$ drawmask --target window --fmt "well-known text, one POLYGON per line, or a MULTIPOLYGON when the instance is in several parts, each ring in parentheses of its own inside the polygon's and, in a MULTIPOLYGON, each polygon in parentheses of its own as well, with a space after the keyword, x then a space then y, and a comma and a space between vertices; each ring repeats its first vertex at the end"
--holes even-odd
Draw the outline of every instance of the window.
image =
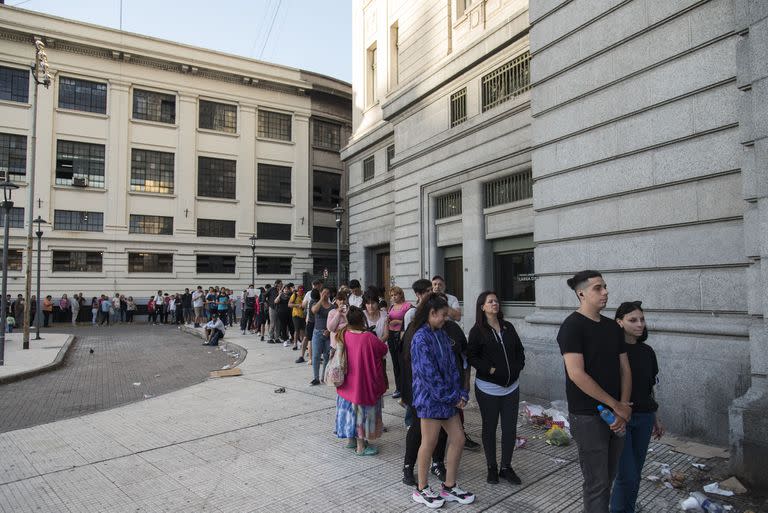
POLYGON ((257 238, 261 239, 280 240, 291 240, 291 224, 273 223, 267 223, 257 222, 257 238))
POLYGON ((173 194, 174 190, 174 154, 172 153, 154 151, 137 149, 132 149, 131 173, 130 190, 135 191, 168 194, 173 194))
POLYGON ((292 118, 290 114, 281 113, 263 110, 258 110, 258 137, 288 141, 292 140, 292 131, 291 126, 292 118))
POLYGON ((236 199, 236 161, 222 159, 203 157, 199 157, 198 162, 198 196, 205 197, 211 197, 232 199, 236 199))
POLYGON ((290 204, 292 200, 291 185, 291 168, 289 167, 265 164, 258 164, 258 181, 257 201, 290 204))
POLYGON ((455 191, 436 198, 436 211, 435 218, 438 219, 459 215, 462 213, 462 196, 461 191, 455 191))
POLYGON ((363 181, 368 181, 374 179, 375 169, 375 156, 370 156, 363 161, 363 181))
POLYGON ((320 171, 313 171, 313 206, 316 208, 332 208, 341 203, 341 175, 335 173, 320 171))
POLYGON ((212 255, 198 254, 196 257, 196 272, 199 274, 235 274, 235 256, 223 255, 212 255))
MULTIPOLYGON (((9 249, 8 254, 8 271, 23 271, 22 262, 23 254, 22 250, 14 249, 9 249)), ((3 253, 0 247, 0 261, 2 261, 3 253)))
POLYGON ((102 272, 102 252, 70 251, 53 251, 52 260, 52 268, 53 272, 102 272))
POLYGON ((387 171, 391 171, 392 165, 392 161, 394 160, 395 152, 395 145, 391 145, 387 147, 386 152, 386 161, 387 171))
POLYGON ((314 257, 313 260, 313 275, 322 275, 326 269, 331 273, 336 273, 336 261, 335 257, 314 257))
POLYGON ((331 227, 313 226, 313 242, 324 243, 335 243, 336 241, 337 230, 335 227, 331 227))
POLYGON ((505 253, 494 253, 494 288, 498 294, 500 301, 525 302, 535 302, 534 252, 530 249, 529 251, 505 253))
POLYGON ((341 145, 341 126, 338 124, 315 119, 313 125, 313 146, 324 149, 339 151, 341 145))
POLYGON ((513 98, 530 89, 530 54, 527 52, 500 67, 488 74, 482 77, 482 111, 484 112, 492 108, 513 98))
POLYGON ((463 257, 444 258, 444 264, 445 278, 448 292, 456 296, 459 301, 463 301, 463 257))
MULTIPOLYGON (((24 207, 12 207, 10 213, 9 217, 10 221, 9 228, 24 228, 24 207)), ((0 227, 5 227, 5 209, 0 208, 0 227)))
POLYGON ((399 25, 396 21, 390 28, 390 39, 389 37, 390 49, 389 64, 390 68, 389 81, 389 88, 393 89, 399 84, 399 25))
POLYGON ((94 144, 71 141, 57 140, 56 185, 104 188, 105 184, 105 146, 100 144, 94 144))
POLYGON ((376 103, 377 99, 377 95, 376 78, 377 68, 376 64, 377 56, 376 44, 375 43, 367 50, 366 59, 366 106, 370 106, 376 103))
POLYGON ((470 7, 477 0, 456 0, 457 17, 463 16, 470 7))
POLYGON ((10 134, 0 133, 0 180, 5 180, 6 176, 11 181, 23 181, 26 174, 26 165, 27 139, 25 136, 10 134))
POLYGON ((237 105, 226 104, 203 100, 199 100, 199 128, 231 133, 237 133, 237 105))
POLYGON ((28 69, 19 69, 0 66, 0 100, 24 103, 28 103, 29 97, 29 77, 30 73, 28 69))
POLYGON ((173 270, 173 254, 157 253, 128 253, 128 273, 171 273, 173 270))
POLYGON ((257 256, 257 273, 261 275, 263 274, 272 275, 290 275, 292 263, 290 257, 275 257, 257 256))
POLYGON ((103 232, 103 213, 99 212, 74 211, 64 210, 55 210, 54 215, 54 230, 84 231, 103 232))
POLYGON ((450 96, 450 105, 451 127, 454 127, 467 120, 466 101, 466 88, 464 88, 450 96))
POLYGON ((75 110, 102 114, 106 114, 107 84, 72 78, 62 77, 59 82, 59 108, 75 110))
POLYGON ((164 123, 174 124, 176 119, 176 97, 173 95, 143 90, 135 89, 133 93, 133 119, 153 121, 164 123))
POLYGON ((173 235, 173 217, 145 215, 139 215, 131 214, 129 220, 129 233, 159 235, 173 235))
POLYGON ((204 237, 235 238, 235 220, 197 219, 197 236, 204 237))
POLYGON ((533 183, 531 169, 525 172, 506 176, 484 184, 484 207, 488 208, 503 204, 515 202, 525 199, 532 198, 533 194, 532 187, 533 183))

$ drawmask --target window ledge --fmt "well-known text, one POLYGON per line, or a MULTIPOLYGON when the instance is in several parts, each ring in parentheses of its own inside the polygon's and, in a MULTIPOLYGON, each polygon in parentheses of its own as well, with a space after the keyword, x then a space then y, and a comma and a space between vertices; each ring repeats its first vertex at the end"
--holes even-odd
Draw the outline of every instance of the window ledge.
POLYGON ((375 102, 365 107, 363 111, 362 112, 363 115, 367 114, 367 113, 380 105, 380 100, 377 99, 375 102))
POLYGON ((206 129, 198 127, 196 132, 207 134, 224 136, 232 138, 239 138, 241 134, 237 133, 233 133, 222 131, 215 130, 211 129, 206 129))
POLYGON ((285 203, 273 202, 261 201, 257 201, 256 200, 255 205, 260 206, 282 207, 283 208, 294 208, 296 204, 292 203, 285 203))
POLYGON ((156 197, 172 199, 178 198, 176 194, 160 193, 153 192, 137 191, 128 191, 128 195, 130 195, 156 197))
POLYGON ((172 129, 178 129, 179 125, 178 123, 169 123, 158 121, 146 120, 140 119, 130 118, 130 122, 133 124, 152 126, 167 128, 172 129))
POLYGON ((109 119, 109 114, 104 114, 78 110, 74 109, 70 109, 57 107, 55 110, 58 113, 73 114, 78 115, 100 119, 105 119, 103 120, 109 119))
POLYGON ((527 198, 522 200, 497 205, 493 207, 483 208, 483 214, 486 215, 493 214, 504 211, 510 211, 524 208, 528 207, 532 207, 533 203, 533 198, 527 198))
POLYGON ((31 108, 31 103, 18 102, 10 100, 0 100, 0 105, 5 106, 10 106, 20 108, 27 109, 31 108))
POLYGON ((51 188, 59 190, 71 190, 88 192, 101 193, 106 193, 108 189, 104 188, 94 187, 89 186, 85 187, 70 186, 62 185, 53 185, 51 188))
POLYGON ((239 203, 238 199, 221 198, 213 197, 208 197, 196 195, 195 199, 199 201, 208 201, 215 202, 230 203, 234 204, 239 203))
POLYGON ((296 144, 294 141, 288 141, 280 139, 269 138, 265 137, 261 137, 257 136, 256 139, 258 141, 265 142, 274 143, 293 146, 296 144))
POLYGON ((445 217, 438 219, 435 220, 435 224, 438 225, 445 224, 449 224, 457 221, 461 221, 462 217, 462 214, 459 214, 451 216, 445 217))
POLYGON ((334 153, 338 153, 341 151, 341 147, 337 148, 339 149, 334 149, 326 147, 315 145, 313 143, 312 148, 314 150, 324 151, 334 153))

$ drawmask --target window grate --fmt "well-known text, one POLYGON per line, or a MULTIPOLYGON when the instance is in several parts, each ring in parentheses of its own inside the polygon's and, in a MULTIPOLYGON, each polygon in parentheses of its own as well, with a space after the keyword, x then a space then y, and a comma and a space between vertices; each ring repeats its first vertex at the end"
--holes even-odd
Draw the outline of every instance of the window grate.
POLYGON ((159 235, 173 235, 173 217, 145 215, 139 215, 131 214, 129 220, 129 233, 159 235))
POLYGON ((269 223, 257 222, 257 239, 282 240, 291 240, 291 224, 275 223, 269 223))
POLYGON ((462 212, 462 195, 461 191, 455 191, 436 198, 436 210, 435 219, 440 219, 460 215, 462 212))
POLYGON ((257 179, 257 201, 262 202, 268 202, 290 204, 292 200, 291 181, 291 167, 263 164, 258 164, 257 169, 258 174, 257 179))
POLYGON ((232 220, 206 219, 197 219, 197 236, 202 237, 235 238, 236 234, 236 222, 232 220))
POLYGON ((26 164, 27 140, 26 136, 12 134, 0 133, 0 180, 5 180, 7 176, 11 181, 23 181, 26 174, 26 164))
POLYGON ((290 275, 291 271, 292 259, 289 257, 277 257, 257 256, 257 273, 260 275, 290 275))
POLYGON ((333 227, 313 226, 313 242, 322 243, 335 243, 337 234, 337 228, 333 227))
MULTIPOLYGON (((24 228, 24 207, 12 207, 9 214, 10 221, 9 228, 24 228)), ((5 210, 0 208, 0 227, 4 227, 5 223, 5 210)))
POLYGON ((235 274, 236 266, 236 257, 227 255, 198 254, 196 257, 196 272, 199 274, 235 274))
POLYGON ((339 151, 341 145, 341 126, 335 123, 328 122, 321 120, 314 120, 313 141, 313 146, 324 149, 339 151))
POLYGON ((171 153, 137 149, 133 149, 132 153, 130 190, 135 191, 168 194, 173 194, 174 190, 174 154, 171 153))
POLYGON ((29 100, 29 73, 28 69, 19 69, 0 66, 0 100, 27 103, 29 100))
POLYGON ((363 165, 363 181, 368 181, 374 179, 375 169, 375 156, 370 156, 364 160, 363 165))
POLYGON ((466 88, 464 88, 450 96, 450 105, 451 127, 454 127, 467 120, 466 99, 466 88))
POLYGON ((332 208, 341 203, 341 174, 315 170, 313 173, 313 207, 318 208, 332 208))
POLYGON ((395 154, 395 145, 391 145, 387 147, 386 156, 386 161, 387 171, 391 171, 392 167, 392 161, 394 160, 395 154))
POLYGON ((61 77, 59 84, 59 108, 68 109, 102 114, 106 114, 107 84, 65 77, 61 77))
MULTIPOLYGON (((22 271, 23 267, 23 254, 22 250, 16 249, 8 249, 8 271, 22 271)), ((2 261, 3 253, 1 248, 0 251, 0 261, 2 261)))
POLYGON ((57 140, 56 184, 71 186, 75 185, 101 188, 105 188, 105 145, 85 143, 73 141, 57 140))
POLYGON ((515 202, 531 198, 533 194, 532 188, 533 184, 532 173, 530 170, 524 172, 506 176, 484 184, 484 207, 488 208, 503 204, 515 202))
POLYGON ((157 253, 128 253, 128 273, 169 273, 173 272, 173 254, 157 253))
POLYGON ((482 77, 482 111, 484 112, 521 94, 530 89, 530 53, 527 52, 500 67, 488 74, 482 77))
POLYGON ((172 95, 137 89, 133 92, 133 119, 146 120, 165 123, 174 124, 176 116, 176 97, 172 95))
POLYGON ((236 160, 230 160, 204 157, 198 157, 198 196, 203 197, 208 197, 232 199, 236 199, 236 160))
POLYGON ((84 231, 103 232, 103 212, 97 212, 77 211, 59 210, 54 210, 54 230, 84 231))
POLYGON ((199 100, 199 128, 207 129, 229 133, 237 133, 237 106, 209 101, 203 100, 199 100))
POLYGON ((288 141, 291 141, 292 135, 291 124, 292 118, 290 114, 281 113, 263 110, 259 110, 258 115, 258 137, 288 141))
POLYGON ((52 258, 52 268, 53 272, 102 272, 102 252, 70 251, 53 251, 52 258))

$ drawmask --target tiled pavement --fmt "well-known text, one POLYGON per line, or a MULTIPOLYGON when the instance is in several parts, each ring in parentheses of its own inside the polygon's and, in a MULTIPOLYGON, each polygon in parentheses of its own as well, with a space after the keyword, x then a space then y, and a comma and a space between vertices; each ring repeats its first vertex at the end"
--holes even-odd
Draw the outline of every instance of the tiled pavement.
MULTIPOLYGON (((227 338, 249 349, 241 377, 211 380, 171 393, 99 413, 0 434, 0 509, 3 513, 38 512, 324 512, 374 512, 425 511, 424 507, 410 501, 410 489, 400 482, 404 441, 403 410, 389 397, 385 403, 385 424, 389 430, 378 443, 381 451, 377 457, 358 457, 332 436, 335 391, 327 386, 307 387, 311 372, 305 364, 293 364, 296 352, 229 332, 227 338), (287 388, 284 394, 273 393, 278 386, 287 388)), ((477 494, 477 502, 469 506, 446 504, 445 510, 504 512, 579 512, 581 480, 574 446, 559 448, 546 445, 538 432, 521 421, 520 433, 529 438, 528 447, 516 451, 513 463, 525 485, 518 487, 486 484, 482 453, 465 452, 460 471, 459 484, 477 494)), ((678 511, 677 503, 685 494, 644 480, 640 496, 646 512, 678 511)), ((648 470, 652 471, 662 461, 687 474, 699 472, 689 464, 696 460, 657 444, 649 455, 648 470)), ((467 431, 479 441, 479 415, 474 405, 467 412, 467 431)))

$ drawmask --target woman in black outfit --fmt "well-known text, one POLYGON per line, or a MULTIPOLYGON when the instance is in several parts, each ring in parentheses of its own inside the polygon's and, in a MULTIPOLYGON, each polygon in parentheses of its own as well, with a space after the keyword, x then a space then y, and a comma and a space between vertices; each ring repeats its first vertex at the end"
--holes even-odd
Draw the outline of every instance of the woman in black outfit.
POLYGON ((487 483, 497 484, 500 476, 513 484, 521 484, 521 480, 511 467, 511 460, 515 446, 519 399, 518 377, 524 366, 525 360, 524 348, 519 337, 511 323, 504 321, 497 295, 491 291, 485 291, 479 295, 476 304, 476 322, 469 334, 467 353, 468 363, 476 369, 475 392, 482 419, 482 440, 488 468, 487 483), (501 418, 502 444, 501 471, 496 462, 496 431, 501 418))

